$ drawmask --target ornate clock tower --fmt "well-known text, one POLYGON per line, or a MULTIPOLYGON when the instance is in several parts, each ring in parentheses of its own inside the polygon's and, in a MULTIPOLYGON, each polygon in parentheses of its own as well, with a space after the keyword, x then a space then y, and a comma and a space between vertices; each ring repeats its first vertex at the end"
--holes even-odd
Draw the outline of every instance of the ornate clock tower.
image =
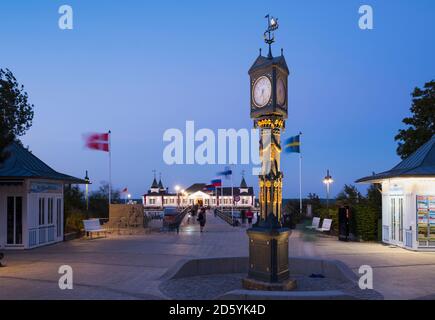
POLYGON ((262 163, 262 170, 259 176, 259 189, 260 215, 256 224, 247 231, 249 238, 249 276, 243 280, 244 287, 248 289, 267 290, 289 290, 294 289, 296 285, 295 281, 289 279, 288 254, 288 240, 290 232, 287 228, 283 228, 281 222, 283 174, 280 170, 281 132, 285 127, 285 120, 288 114, 288 79, 289 71, 282 50, 280 56, 273 57, 272 52, 272 45, 275 41, 273 32, 278 28, 278 20, 267 15, 268 27, 264 35, 265 41, 269 47, 268 55, 264 56, 260 53, 249 71, 251 96, 250 101, 251 117, 254 121, 254 126, 260 130, 260 156, 262 163))

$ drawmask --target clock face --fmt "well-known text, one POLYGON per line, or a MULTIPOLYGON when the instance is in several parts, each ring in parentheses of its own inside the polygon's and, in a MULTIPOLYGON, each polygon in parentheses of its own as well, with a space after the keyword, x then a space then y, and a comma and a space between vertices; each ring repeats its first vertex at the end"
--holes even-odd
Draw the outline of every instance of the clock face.
POLYGON ((255 81, 253 89, 253 100, 256 106, 261 108, 265 106, 269 101, 271 96, 272 90, 272 86, 271 82, 268 77, 264 76, 262 76, 255 81))
POLYGON ((277 84, 276 91, 277 89, 277 103, 279 106, 283 106, 285 104, 286 98, 286 88, 283 80, 282 79, 278 79, 277 84))

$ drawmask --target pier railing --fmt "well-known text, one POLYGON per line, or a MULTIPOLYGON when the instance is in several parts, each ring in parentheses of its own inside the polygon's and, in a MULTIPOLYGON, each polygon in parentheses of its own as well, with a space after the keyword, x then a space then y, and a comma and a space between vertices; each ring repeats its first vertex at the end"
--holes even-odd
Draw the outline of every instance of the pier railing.
POLYGON ((231 212, 229 212, 223 211, 217 208, 215 210, 216 215, 226 222, 232 226, 236 226, 238 223, 238 219, 232 217, 231 212))
POLYGON ((180 226, 180 225, 188 212, 191 210, 191 207, 187 207, 183 209, 175 216, 171 217, 171 219, 170 220, 166 220, 164 216, 163 220, 163 227, 164 229, 173 230, 178 230, 180 226))

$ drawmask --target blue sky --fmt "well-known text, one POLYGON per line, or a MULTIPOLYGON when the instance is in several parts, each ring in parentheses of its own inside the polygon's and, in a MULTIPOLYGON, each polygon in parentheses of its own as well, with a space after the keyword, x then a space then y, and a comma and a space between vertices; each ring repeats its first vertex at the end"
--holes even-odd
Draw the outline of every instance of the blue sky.
MULTIPOLYGON (((0 21, 2 44, 0 51, 0 67, 10 68, 25 87, 35 105, 34 125, 22 140, 33 152, 56 170, 81 177, 87 169, 96 189, 100 181, 108 180, 107 154, 83 149, 82 133, 113 130, 113 184, 120 189, 127 186, 136 198, 148 189, 154 169, 163 174, 163 182, 170 187, 179 184, 186 187, 192 183, 209 181, 223 166, 165 165, 162 159, 164 131, 169 128, 184 128, 186 120, 194 120, 197 128, 249 128, 253 125, 249 117, 249 80, 247 71, 258 54, 258 47, 266 48, 262 39, 265 23, 264 15, 270 13, 279 18, 280 28, 276 34, 275 54, 282 46, 291 72, 289 83, 289 117, 284 138, 303 131, 303 195, 313 191, 323 196, 325 192, 321 181, 328 167, 336 181, 331 191, 336 194, 345 183, 351 183, 362 176, 388 169, 397 163, 395 135, 402 126, 401 120, 408 115, 413 88, 435 78, 435 43, 432 39, 435 28, 435 2, 430 0, 404 1, 355 1, 349 0, 321 1, 101 1, 30 1, 18 0, 0 2, 0 21), (372 5, 374 12, 374 30, 364 31, 358 28, 358 7, 363 4, 372 5), (58 28, 58 8, 65 3, 74 8, 74 30, 64 31, 58 28)), ((285 175, 284 197, 298 197, 298 156, 284 154, 282 164, 285 175)), ((235 181, 239 182, 242 169, 249 171, 250 166, 237 166, 235 170, 235 181)), ((257 185, 256 177, 247 175, 248 184, 257 185)))

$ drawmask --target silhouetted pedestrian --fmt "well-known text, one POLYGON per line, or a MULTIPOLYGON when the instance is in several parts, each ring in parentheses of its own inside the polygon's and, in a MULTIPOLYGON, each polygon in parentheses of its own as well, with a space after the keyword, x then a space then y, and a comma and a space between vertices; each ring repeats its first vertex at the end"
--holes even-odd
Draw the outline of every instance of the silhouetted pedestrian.
POLYGON ((203 232, 204 227, 206 223, 206 212, 204 208, 203 208, 199 211, 198 218, 199 219, 197 219, 200 225, 200 232, 203 232))
POLYGON ((247 216, 249 226, 253 225, 252 224, 253 216, 253 211, 252 213, 251 209, 247 209, 249 210, 246 213, 246 218, 247 216))

